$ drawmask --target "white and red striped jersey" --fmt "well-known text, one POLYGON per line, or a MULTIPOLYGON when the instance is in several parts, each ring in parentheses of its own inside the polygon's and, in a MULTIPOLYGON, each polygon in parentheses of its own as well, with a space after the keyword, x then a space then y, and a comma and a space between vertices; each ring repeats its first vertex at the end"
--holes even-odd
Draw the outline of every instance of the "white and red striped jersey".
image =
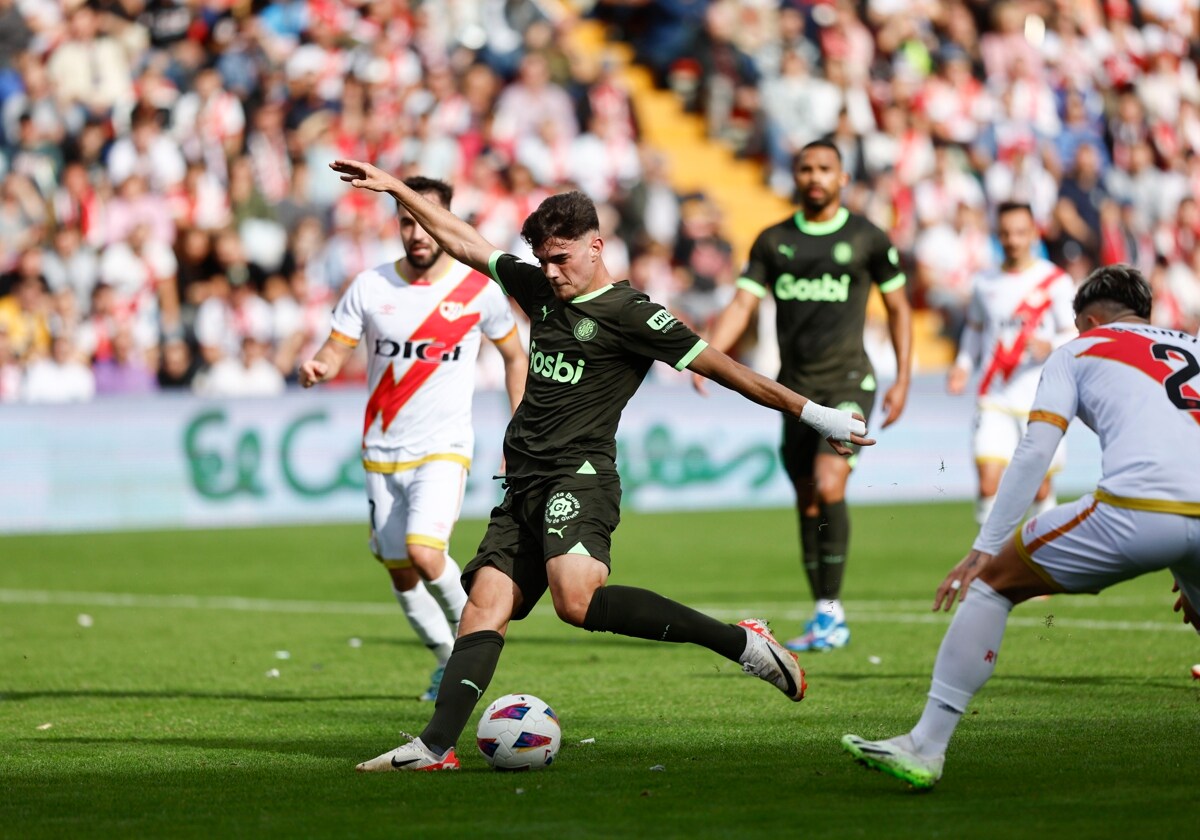
POLYGON ((354 347, 364 340, 368 361, 368 401, 364 417, 363 456, 367 471, 394 472, 415 467, 426 461, 445 458, 469 465, 473 446, 471 404, 475 381, 476 361, 483 335, 496 342, 507 337, 517 329, 507 298, 488 278, 452 259, 441 275, 410 283, 398 272, 399 263, 387 263, 359 273, 335 307, 331 324, 332 338, 354 347))
POLYGON ((1069 275, 1047 260, 1040 259, 1021 272, 1008 272, 998 267, 979 273, 974 281, 961 350, 956 365, 979 372, 979 397, 981 404, 1020 414, 1028 412, 1036 391, 1042 365, 1031 356, 1027 343, 1032 338, 1058 345, 1074 333, 1074 284, 1069 275))
POLYGON ((1048 422, 1065 430, 1071 418, 1078 416, 1101 439, 1102 471, 1097 498, 1119 506, 1200 515, 1200 340, 1185 333, 1144 324, 1118 322, 1090 330, 1059 348, 1047 361, 1029 419, 1048 422))

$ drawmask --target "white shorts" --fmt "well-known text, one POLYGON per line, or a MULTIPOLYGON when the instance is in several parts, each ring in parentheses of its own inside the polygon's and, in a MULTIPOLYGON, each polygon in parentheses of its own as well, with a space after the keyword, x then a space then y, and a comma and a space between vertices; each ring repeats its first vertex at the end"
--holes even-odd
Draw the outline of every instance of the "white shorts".
POLYGON ((1164 568, 1170 569, 1191 604, 1200 604, 1200 517, 1125 508, 1096 501, 1091 493, 1074 502, 1057 507, 1026 522, 1016 534, 1016 551, 1032 569, 1055 590, 1073 593, 1097 593, 1113 584, 1164 568))
POLYGON ((467 472, 462 464, 454 460, 432 460, 415 468, 394 473, 366 472, 366 485, 371 521, 370 550, 387 568, 408 568, 411 564, 407 549, 408 544, 422 545, 441 550, 447 549, 453 527, 459 515, 465 487, 467 472))
MULTIPOLYGON (((1028 424, 1027 415, 992 406, 980 405, 976 415, 973 442, 974 457, 976 462, 998 462, 1006 466, 1011 460, 1028 424)), ((1047 473, 1053 474, 1062 470, 1065 465, 1065 436, 1057 447, 1047 473)))

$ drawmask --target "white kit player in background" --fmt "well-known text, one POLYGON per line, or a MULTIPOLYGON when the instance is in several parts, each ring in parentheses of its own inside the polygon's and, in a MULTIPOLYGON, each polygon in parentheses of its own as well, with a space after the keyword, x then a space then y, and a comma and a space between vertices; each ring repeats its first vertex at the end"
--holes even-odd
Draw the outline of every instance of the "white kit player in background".
POLYGON ((1026 432, 1001 484, 994 509, 967 556, 949 573, 937 590, 933 610, 950 609, 960 595, 963 599, 938 652, 925 711, 911 732, 886 741, 868 741, 852 734, 843 737, 843 747, 859 761, 925 789, 941 777, 946 747, 971 699, 993 673, 1010 609, 1017 603, 1049 593, 1093 593, 1143 574, 1169 568, 1180 594, 1174 609, 1200 633, 1200 507, 1200 340, 1181 332, 1155 327, 1149 323, 1152 295, 1149 285, 1136 269, 1120 264, 1093 271, 1073 301, 1079 336, 1051 354, 1043 371, 1026 432), (1072 417, 1077 417, 1100 437, 1103 473, 1094 493, 1033 518, 1016 529, 1072 417))
MULTIPOLYGON (((402 206, 397 208, 405 258, 364 271, 356 276, 334 310, 331 335, 314 357, 300 366, 299 381, 306 388, 336 376, 358 345, 366 340, 369 397, 364 418, 363 457, 370 514, 370 550, 389 572, 396 597, 420 640, 435 653, 438 664, 422 699, 434 701, 466 598, 457 564, 448 554, 450 536, 460 510, 474 443, 471 407, 481 335, 493 341, 504 362, 506 391, 513 411, 523 395, 528 363, 507 298, 493 282, 447 255, 402 206)), ((449 209, 452 187, 434 179, 412 177, 404 183, 429 200, 449 209)))
MULTIPOLYGON (((982 526, 991 510, 1002 475, 1024 433, 1042 365, 1053 349, 1074 337, 1072 301, 1076 289, 1070 277, 1055 265, 1033 254, 1037 231, 1029 205, 1006 203, 998 208, 998 236, 1005 257, 1001 267, 976 277, 958 355, 947 379, 947 390, 954 395, 962 394, 973 371, 980 370, 973 450, 978 476, 977 522, 982 526)), ((1034 514, 1055 506, 1049 475, 1062 469, 1066 451, 1060 446, 1036 495, 1034 514)))

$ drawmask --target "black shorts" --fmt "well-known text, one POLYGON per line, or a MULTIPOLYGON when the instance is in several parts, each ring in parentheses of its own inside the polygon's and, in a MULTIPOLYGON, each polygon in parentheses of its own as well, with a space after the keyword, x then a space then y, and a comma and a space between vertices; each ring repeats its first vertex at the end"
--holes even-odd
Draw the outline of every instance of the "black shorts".
MULTIPOLYGON (((815 457, 818 453, 836 454, 826 441, 811 427, 795 419, 784 416, 783 423, 781 457, 784 468, 794 486, 810 480, 813 474, 815 457)), ((801 390, 806 397, 826 406, 858 412, 869 421, 873 409, 876 391, 848 385, 826 390, 801 390)), ((861 446, 846 444, 852 451, 849 461, 851 468, 856 465, 861 446)))
POLYGON ((509 485, 501 504, 492 511, 489 523, 476 555, 465 568, 461 578, 464 589, 469 593, 474 573, 486 565, 494 566, 512 579, 522 593, 522 603, 512 617, 520 620, 527 615, 547 589, 546 560, 562 554, 581 554, 590 556, 610 567, 611 535, 619 523, 621 492, 619 477, 614 474, 581 475, 570 474, 529 483, 517 482, 509 485))

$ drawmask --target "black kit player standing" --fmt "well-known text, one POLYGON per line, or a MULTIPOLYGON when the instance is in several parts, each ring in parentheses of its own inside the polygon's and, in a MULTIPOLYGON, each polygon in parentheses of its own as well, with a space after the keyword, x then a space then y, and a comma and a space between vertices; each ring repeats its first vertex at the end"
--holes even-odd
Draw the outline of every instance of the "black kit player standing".
POLYGON ((615 435, 621 412, 655 359, 707 376, 757 402, 795 416, 816 427, 838 452, 849 453, 838 441, 870 445, 861 416, 816 404, 713 350, 666 310, 623 282, 614 282, 604 266, 595 205, 580 192, 548 197, 525 222, 521 231, 541 266, 525 265, 486 242, 474 228, 370 164, 339 159, 330 165, 353 187, 385 192, 401 204, 450 256, 494 278, 531 319, 530 368, 524 397, 505 435, 506 490, 476 555, 462 575, 469 597, 430 721, 419 737, 357 766, 360 771, 458 769, 454 746, 496 669, 509 622, 524 617, 548 588, 558 617, 574 626, 655 641, 694 643, 711 649, 779 688, 792 700, 803 699, 805 677, 794 656, 776 642, 762 622, 751 619, 731 626, 642 588, 608 585, 610 537, 619 520, 620 486, 615 464, 615 435))
MULTIPOLYGON (((840 192, 850 179, 842 169, 840 153, 834 143, 818 140, 804 147, 794 158, 793 173, 803 207, 793 216, 764 230, 755 241, 733 300, 715 321, 709 345, 726 353, 746 330, 761 301, 769 292, 774 298, 781 367, 778 382, 824 404, 850 410, 869 418, 875 402, 876 380, 863 343, 866 310, 872 285, 882 293, 898 370, 897 379, 884 396, 885 429, 899 418, 907 399, 911 364, 911 314, 898 254, 885 233, 863 217, 841 206, 840 192)), ((821 450, 819 441, 804 425, 784 417, 781 452, 783 464, 796 493, 804 567, 816 605, 813 618, 805 625, 802 635, 785 643, 793 651, 828 650, 846 645, 850 635, 840 597, 849 542, 850 523, 845 498, 847 480, 857 458, 857 447, 849 459, 821 450)))

